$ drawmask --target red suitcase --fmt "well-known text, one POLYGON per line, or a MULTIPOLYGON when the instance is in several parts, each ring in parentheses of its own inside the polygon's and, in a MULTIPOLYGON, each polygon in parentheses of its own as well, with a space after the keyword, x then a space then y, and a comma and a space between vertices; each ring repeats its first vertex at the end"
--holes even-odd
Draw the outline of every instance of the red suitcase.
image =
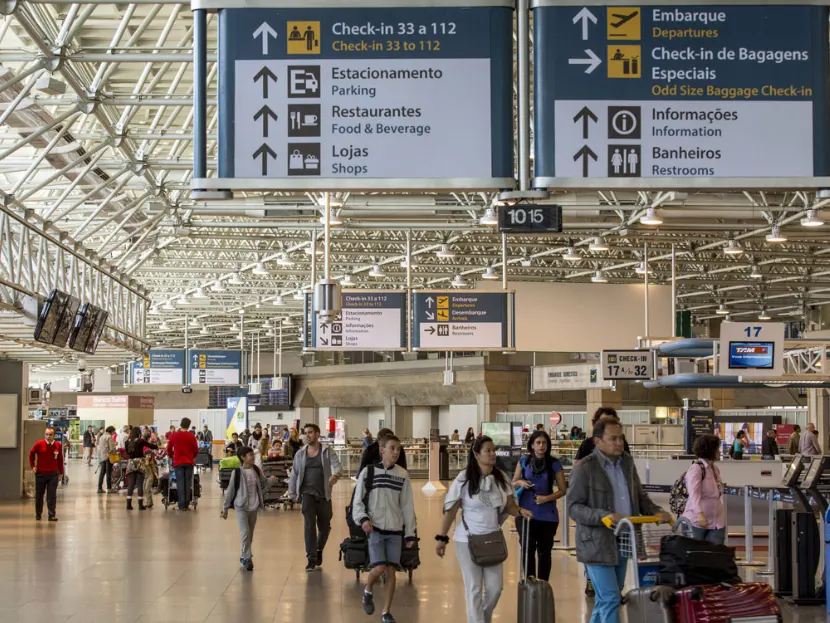
POLYGON ((738 622, 745 618, 750 619, 757 617, 772 617, 768 620, 781 620, 781 612, 771 586, 760 583, 749 583, 731 586, 720 585, 691 587, 677 591, 676 607, 677 623, 723 623, 738 622))

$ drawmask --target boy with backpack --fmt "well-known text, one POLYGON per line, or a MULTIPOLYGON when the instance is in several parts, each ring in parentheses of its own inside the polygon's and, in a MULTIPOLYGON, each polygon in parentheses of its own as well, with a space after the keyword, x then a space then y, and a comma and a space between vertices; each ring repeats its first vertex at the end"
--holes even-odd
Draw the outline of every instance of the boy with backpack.
POLYGON ((241 546, 241 553, 240 562, 245 569, 252 571, 254 567, 252 559, 252 543, 257 520, 257 511, 264 506, 264 494, 271 482, 277 480, 273 476, 269 479, 265 478, 260 470, 255 464, 255 454, 253 448, 243 447, 237 454, 242 466, 234 469, 231 475, 225 495, 221 518, 227 519, 229 507, 235 509, 240 532, 241 546))
POLYGON ((371 567, 363 597, 364 611, 370 615, 374 613, 373 588, 382 575, 386 578, 386 597, 381 619, 382 623, 396 623, 390 611, 396 585, 396 570, 400 563, 402 548, 405 542, 407 547, 412 547, 416 542, 416 522, 412 490, 408 472, 397 464, 401 449, 399 438, 389 435, 380 444, 380 462, 369 466, 360 472, 356 486, 352 514, 354 522, 361 527, 368 537, 369 558, 371 567))

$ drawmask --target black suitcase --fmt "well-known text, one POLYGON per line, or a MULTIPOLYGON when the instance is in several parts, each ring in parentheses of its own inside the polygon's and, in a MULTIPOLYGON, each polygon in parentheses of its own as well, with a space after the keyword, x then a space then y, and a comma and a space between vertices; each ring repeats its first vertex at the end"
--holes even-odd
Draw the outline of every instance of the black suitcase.
POLYGON ((366 537, 359 538, 348 537, 340 544, 340 554, 339 558, 343 561, 345 568, 356 570, 356 576, 359 580, 361 570, 368 568, 369 563, 368 540, 366 537))
POLYGON ((235 468, 225 468, 219 470, 219 483, 221 490, 225 491, 229 485, 230 479, 232 475, 235 468))
POLYGON ((213 463, 213 459, 209 451, 204 451, 200 449, 200 450, 196 457, 195 461, 195 465, 198 467, 212 469, 213 463))
POLYGON ((659 557, 660 567, 658 577, 658 584, 681 588, 694 585, 738 584, 742 583, 737 567, 734 548, 715 544, 678 535, 670 535, 662 538, 659 557))
POLYGON ((665 586, 654 586, 631 589, 623 598, 623 605, 628 623, 676 623, 675 605, 678 596, 673 588, 665 586))
POLYGON ((420 554, 419 543, 420 539, 416 539, 411 547, 406 547, 405 541, 401 552, 400 563, 400 569, 407 572, 409 578, 411 581, 413 572, 415 570, 420 566, 420 554))

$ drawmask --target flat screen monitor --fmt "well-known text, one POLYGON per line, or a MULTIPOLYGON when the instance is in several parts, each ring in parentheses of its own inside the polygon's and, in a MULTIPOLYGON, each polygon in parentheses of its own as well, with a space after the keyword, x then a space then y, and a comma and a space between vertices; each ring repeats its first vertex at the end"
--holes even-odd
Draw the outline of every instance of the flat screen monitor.
POLYGON ((69 346, 74 350, 90 354, 94 354, 97 348, 98 343, 103 332, 108 316, 108 312, 86 302, 76 316, 69 339, 69 346))
POLYGON ((80 300, 68 294, 66 303, 58 327, 53 344, 62 348, 66 346, 75 321, 76 315, 81 305, 80 300))
POLYGON ((807 474, 803 479, 802 486, 805 489, 812 489, 819 484, 820 479, 827 466, 827 457, 820 456, 818 457, 812 457, 807 474))
POLYGON ((62 348, 66 346, 77 313, 80 306, 80 300, 58 290, 53 290, 47 298, 43 306, 33 335, 36 341, 57 346, 62 348))
POLYGON ((493 439, 494 445, 498 447, 512 447, 511 430, 511 423, 501 422, 484 422, 482 425, 482 434, 493 439))
POLYGON ((787 469, 783 478, 783 484, 787 487, 795 487, 798 483, 799 477, 803 468, 802 455, 798 454, 793 457, 793 459, 787 469))
POLYGON ((92 328, 90 337, 87 342, 85 352, 89 354, 95 354, 98 345, 105 329, 108 316, 108 312, 97 307, 97 314, 92 328))
POLYGON ((774 342, 729 342, 729 369, 774 369, 774 342))

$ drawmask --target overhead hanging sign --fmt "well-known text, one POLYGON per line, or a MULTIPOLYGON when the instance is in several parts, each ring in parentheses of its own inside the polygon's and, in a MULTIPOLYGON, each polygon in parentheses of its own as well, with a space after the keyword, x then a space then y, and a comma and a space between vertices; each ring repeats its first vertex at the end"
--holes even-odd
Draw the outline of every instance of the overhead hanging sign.
POLYGON ((192 349, 188 353, 190 375, 189 384, 228 385, 240 385, 242 381, 241 377, 242 359, 242 351, 208 350, 200 350, 192 349))
POLYGON ((787 185, 786 180, 809 185, 809 178, 828 175, 828 13, 828 8, 788 2, 758 6, 689 2, 682 5, 584 6, 563 0, 534 0, 536 187, 626 186, 660 188, 758 186, 765 177, 775 186, 787 185))
POLYGON ((784 373, 784 349, 785 323, 762 322, 746 323, 722 322, 720 328, 720 344, 719 374, 740 376, 748 378, 759 377, 781 377, 784 373))
POLYGON ((341 302, 341 312, 332 323, 321 322, 314 314, 309 320, 311 328, 311 350, 405 350, 407 346, 406 331, 406 296, 405 292, 383 291, 343 291, 341 302))
POLYGON ((626 380, 651 380, 657 378, 655 352, 651 350, 617 350, 607 351, 603 350, 601 354, 601 361, 602 379, 611 381, 626 380))
POLYGON ((140 361, 131 362, 128 367, 128 374, 127 383, 132 384, 168 384, 181 385, 185 383, 186 356, 184 350, 149 350, 140 361))
POLYGON ((413 349, 434 350, 497 350, 513 348, 515 343, 514 315, 514 292, 487 292, 469 291, 457 292, 435 291, 413 291, 413 349))
POLYGON ((613 382, 602 379, 600 365, 596 364, 584 364, 537 366, 531 367, 531 393, 543 391, 566 391, 596 389, 612 389, 614 386, 613 382))
POLYGON ((465 7, 463 2, 437 1, 430 7, 416 1, 394 2, 394 8, 379 8, 377 2, 356 0, 347 7, 318 8, 300 5, 276 8, 245 8, 246 2, 201 2, 219 10, 219 178, 233 178, 224 187, 232 189, 425 188, 505 188, 513 186, 512 91, 512 0, 475 0, 465 7))

